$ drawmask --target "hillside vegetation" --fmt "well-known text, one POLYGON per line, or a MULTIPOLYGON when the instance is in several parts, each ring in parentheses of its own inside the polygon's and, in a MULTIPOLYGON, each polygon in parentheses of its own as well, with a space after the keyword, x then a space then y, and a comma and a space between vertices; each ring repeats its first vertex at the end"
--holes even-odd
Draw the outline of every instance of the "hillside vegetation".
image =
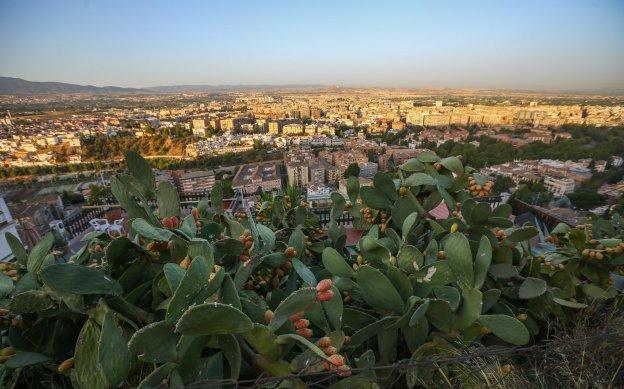
POLYGON ((80 388, 180 386, 187 385, 223 386, 267 380, 271 387, 304 387, 323 378, 322 385, 338 388, 440 386, 488 387, 497 382, 504 387, 523 386, 532 379, 517 373, 511 363, 501 364, 497 358, 484 356, 472 364, 460 358, 454 363, 441 362, 475 349, 538 345, 555 323, 562 326, 575 324, 588 306, 607 307, 622 298, 613 278, 624 266, 622 218, 598 219, 581 226, 560 225, 546 236, 531 225, 513 226, 510 206, 504 203, 494 209, 480 200, 493 186, 489 178, 480 175, 455 157, 440 158, 427 152, 399 167, 397 181, 381 171, 374 177, 373 186, 361 187, 354 177, 347 181, 348 199, 334 192, 329 228, 324 229, 295 189, 265 200, 255 212, 224 212, 221 185, 189 212, 182 211, 177 191, 167 180, 156 186, 151 168, 137 153, 129 152, 126 157, 128 172, 112 179, 112 192, 128 216, 129 236, 113 236, 95 231, 84 236, 85 247, 63 264, 53 235, 47 235, 28 253, 14 237, 6 235, 17 261, 4 267, 0 277, 2 327, 2 384, 7 387, 75 387, 80 388), (346 212, 362 234, 355 246, 347 247, 347 231, 335 221, 346 212), (443 201, 452 213, 447 220, 433 220, 428 213, 443 201))

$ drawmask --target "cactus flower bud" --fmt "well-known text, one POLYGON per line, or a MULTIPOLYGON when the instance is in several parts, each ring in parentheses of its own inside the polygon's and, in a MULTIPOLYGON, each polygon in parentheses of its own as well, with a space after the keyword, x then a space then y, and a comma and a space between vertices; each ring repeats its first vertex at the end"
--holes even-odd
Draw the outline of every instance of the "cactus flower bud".
POLYGON ((331 300, 334 296, 334 294, 332 290, 328 290, 326 291, 317 293, 317 299, 322 302, 325 302, 331 300))
POLYGON ((507 364, 500 367, 501 371, 505 376, 511 372, 512 368, 513 367, 509 364, 507 364))
POLYGON ((1 350, 0 351, 0 356, 10 356, 16 353, 12 347, 6 347, 1 350))
POLYGON ((518 314, 516 318, 520 321, 526 321, 528 317, 527 314, 523 313, 519 313, 521 314, 518 314))
POLYGON ((64 361, 59 365, 58 370, 59 373, 64 373, 68 371, 71 367, 73 367, 74 362, 74 358, 73 357, 64 361))
POLYGON ((327 346, 329 347, 323 348, 324 353, 328 356, 331 356, 337 354, 337 352, 338 352, 336 348, 332 346, 327 346))
POLYGON ((273 317, 273 311, 269 310, 266 310, 264 314, 264 319, 267 324, 270 323, 273 317))
POLYGON ((189 256, 187 256, 180 262, 180 266, 184 269, 187 270, 191 263, 191 260, 189 256))
POLYGON ((331 279, 323 279, 317 284, 316 289, 319 292, 324 292, 330 290, 332 286, 332 282, 331 279))
POLYGON ((191 211, 191 213, 195 220, 198 220, 200 217, 200 213, 198 209, 197 208, 193 208, 191 211))
POLYGON ((293 258, 295 255, 296 257, 296 251, 294 247, 288 247, 284 252, 285 256, 288 258, 293 258))
POLYGON ((457 232, 459 227, 457 223, 453 223, 450 229, 450 232, 453 233, 457 232))

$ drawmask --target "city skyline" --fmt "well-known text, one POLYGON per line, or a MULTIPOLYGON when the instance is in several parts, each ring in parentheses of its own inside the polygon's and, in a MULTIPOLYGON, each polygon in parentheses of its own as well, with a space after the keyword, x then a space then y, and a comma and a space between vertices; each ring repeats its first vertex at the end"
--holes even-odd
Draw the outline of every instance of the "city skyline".
POLYGON ((317 3, 313 4, 274 2, 268 3, 235 2, 208 5, 192 2, 173 5, 163 2, 136 2, 129 5, 118 2, 63 2, 51 4, 35 1, 16 2, 0 1, 0 49, 9 54, 0 66, 0 75, 30 80, 142 88, 167 85, 286 85, 338 85, 348 87, 414 87, 520 89, 529 90, 616 90, 624 87, 624 4, 612 1, 595 4, 584 2, 527 2, 520 4, 489 2, 466 4, 452 1, 434 5, 398 2, 381 7, 369 2, 317 3))

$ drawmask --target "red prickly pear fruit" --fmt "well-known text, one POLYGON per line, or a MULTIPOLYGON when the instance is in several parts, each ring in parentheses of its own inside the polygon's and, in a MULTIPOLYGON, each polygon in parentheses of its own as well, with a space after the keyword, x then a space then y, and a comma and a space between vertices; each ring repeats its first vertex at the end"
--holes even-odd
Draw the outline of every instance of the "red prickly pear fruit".
POLYGON ((319 292, 325 292, 331 289, 332 285, 332 283, 331 279, 323 279, 317 284, 316 289, 319 292))
POLYGON ((337 368, 337 375, 342 378, 351 376, 352 374, 351 368, 347 365, 342 365, 337 368))
POLYGON ((332 342, 330 337, 326 336, 324 336, 317 341, 317 345, 321 348, 323 348, 323 349, 328 347, 331 346, 332 342))
POLYGON ((298 329, 307 328, 309 325, 309 320, 305 319, 299 319, 299 320, 295 322, 295 328, 298 329))
POLYGON ((328 357, 328 361, 333 365, 338 367, 344 365, 345 363, 344 357, 338 354, 335 354, 328 357))
POLYGON ((317 293, 317 299, 322 302, 325 302, 331 300, 334 296, 334 294, 332 290, 328 290, 326 291, 317 293))
POLYGON ((302 310, 295 314, 290 317, 290 320, 294 322, 295 322, 303 318, 304 316, 304 311, 302 310))
POLYGON ((307 328, 301 328, 297 330, 297 334, 305 338, 309 338, 312 337, 313 333, 313 332, 311 329, 307 328))

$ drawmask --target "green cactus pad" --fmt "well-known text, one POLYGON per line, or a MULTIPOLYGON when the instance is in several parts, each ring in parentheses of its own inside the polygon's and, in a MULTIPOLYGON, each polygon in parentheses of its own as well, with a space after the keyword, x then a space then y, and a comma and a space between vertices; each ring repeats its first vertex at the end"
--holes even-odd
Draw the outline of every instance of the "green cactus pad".
POLYGON ((518 293, 519 298, 524 299, 531 299, 540 296, 546 292, 547 288, 547 284, 545 280, 531 277, 527 277, 523 282, 520 287, 518 293))
POLYGON ((84 295, 95 294, 105 294, 118 295, 123 292, 121 285, 116 281, 100 271, 85 266, 70 264, 56 264, 45 267, 41 272, 40 275, 44 283, 60 291, 64 292, 84 295))
POLYGON ((362 295, 368 304, 374 307, 395 312, 399 314, 403 312, 404 306, 403 302, 397 290, 386 276, 384 276, 379 270, 367 265, 358 268, 356 272, 356 277, 358 285, 362 291, 362 295))
POLYGON ((206 303, 191 307, 181 317, 176 326, 176 332, 187 335, 218 335, 243 333, 252 329, 254 325, 249 318, 244 313, 230 305, 215 303, 206 303))
POLYGON ((494 315, 481 315, 478 320, 482 325, 490 329, 493 333, 493 334, 506 342, 516 345, 523 345, 529 342, 530 338, 530 335, 525 325, 514 317, 500 314, 494 315))

